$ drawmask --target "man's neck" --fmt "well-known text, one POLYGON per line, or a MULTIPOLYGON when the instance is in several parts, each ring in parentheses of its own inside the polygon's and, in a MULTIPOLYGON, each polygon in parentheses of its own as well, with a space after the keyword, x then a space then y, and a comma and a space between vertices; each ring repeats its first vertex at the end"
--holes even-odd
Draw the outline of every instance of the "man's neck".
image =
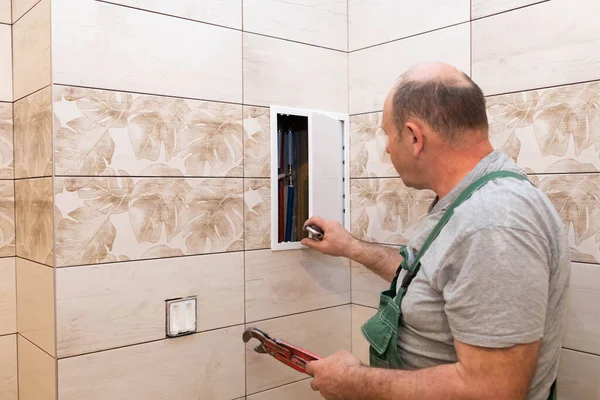
POLYGON ((453 149, 443 152, 438 159, 438 164, 434 170, 439 172, 435 176, 431 177, 430 188, 437 194, 440 199, 444 197, 455 187, 476 167, 479 162, 493 151, 491 144, 487 140, 467 150, 459 150, 453 149))

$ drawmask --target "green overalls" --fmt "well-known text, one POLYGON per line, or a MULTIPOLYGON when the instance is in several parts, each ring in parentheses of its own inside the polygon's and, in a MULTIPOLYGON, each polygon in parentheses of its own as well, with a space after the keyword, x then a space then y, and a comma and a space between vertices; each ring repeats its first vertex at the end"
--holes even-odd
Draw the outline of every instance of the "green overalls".
MULTIPOLYGON (((409 265, 408 251, 405 245, 401 247, 400 252, 403 257, 403 261, 398 269, 389 289, 381 293, 379 307, 377 313, 364 324, 361 329, 364 336, 370 345, 370 366, 375 367, 400 369, 404 366, 398 352, 397 342, 398 338, 398 330, 402 314, 401 309, 401 304, 409 285, 420 269, 420 260, 452 216, 455 209, 465 201, 470 198, 473 193, 490 181, 500 178, 513 178, 528 181, 526 177, 516 173, 505 171, 495 171, 480 178, 466 188, 450 206, 427 238, 411 265, 409 265), (396 291, 398 278, 402 269, 407 271, 397 293, 396 291)), ((556 380, 552 386, 550 400, 556 400, 556 380)))

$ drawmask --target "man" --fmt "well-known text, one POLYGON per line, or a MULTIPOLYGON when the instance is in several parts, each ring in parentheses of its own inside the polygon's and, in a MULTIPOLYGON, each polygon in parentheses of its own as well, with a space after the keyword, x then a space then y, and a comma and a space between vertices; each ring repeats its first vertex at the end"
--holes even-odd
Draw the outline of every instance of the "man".
POLYGON ((488 139, 488 123, 483 92, 468 76, 444 63, 426 63, 415 67, 402 76, 385 100, 381 125, 388 138, 387 151, 396 170, 408 187, 433 190, 438 197, 416 233, 402 252, 355 239, 340 224, 314 217, 305 223, 318 226, 325 232, 321 243, 305 238, 302 244, 330 255, 346 257, 364 265, 392 283, 401 262, 402 268, 397 280, 383 296, 379 311, 363 328, 363 333, 371 345, 371 366, 365 366, 349 352, 341 351, 322 360, 308 363, 308 371, 314 377, 311 386, 327 399, 450 399, 502 400, 507 399, 547 400, 550 396, 557 373, 566 306, 566 294, 570 276, 570 254, 563 224, 548 199, 526 179, 525 173, 505 155, 493 149, 488 139), (441 220, 449 208, 448 219, 441 220))

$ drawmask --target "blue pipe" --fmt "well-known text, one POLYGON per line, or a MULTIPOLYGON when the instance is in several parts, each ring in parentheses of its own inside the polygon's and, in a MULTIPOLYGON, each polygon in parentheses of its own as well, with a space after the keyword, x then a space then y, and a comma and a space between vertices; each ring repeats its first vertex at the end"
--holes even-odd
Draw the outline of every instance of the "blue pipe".
POLYGON ((287 207, 286 230, 286 234, 285 241, 290 243, 291 239, 293 216, 294 191, 294 186, 289 184, 288 189, 288 198, 287 207))

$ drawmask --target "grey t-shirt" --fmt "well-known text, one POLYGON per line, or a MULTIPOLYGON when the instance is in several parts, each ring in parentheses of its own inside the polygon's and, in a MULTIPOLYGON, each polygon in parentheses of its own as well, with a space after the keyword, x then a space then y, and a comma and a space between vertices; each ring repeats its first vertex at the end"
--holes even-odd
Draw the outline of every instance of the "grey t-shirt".
MULTIPOLYGON (((408 369, 418 369, 457 361, 453 339, 475 346, 501 348, 542 340, 536 371, 527 396, 527 400, 546 400, 551 386, 557 374, 562 334, 565 319, 567 290, 570 278, 570 251, 564 225, 547 197, 530 183, 512 178, 500 178, 485 185, 460 206, 421 260, 421 268, 409 287, 402 304, 403 320, 400 326, 398 345, 400 355, 408 369)), ((525 174, 509 157, 495 150, 485 158, 446 196, 434 204, 408 245, 410 259, 414 257, 435 225, 448 207, 468 185, 489 172, 504 170, 525 174)))

